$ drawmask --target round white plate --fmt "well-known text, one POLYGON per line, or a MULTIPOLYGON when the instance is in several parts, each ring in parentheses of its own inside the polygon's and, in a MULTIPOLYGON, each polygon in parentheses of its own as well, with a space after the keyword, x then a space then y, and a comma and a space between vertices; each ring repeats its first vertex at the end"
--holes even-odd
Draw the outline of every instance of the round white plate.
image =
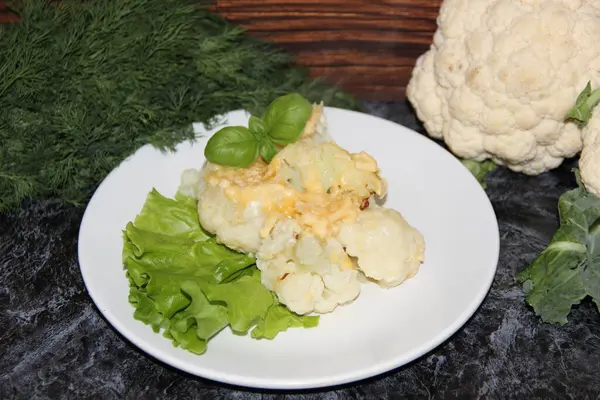
MULTIPOLYGON (((206 354, 199 356, 173 346, 169 340, 133 318, 133 308, 128 301, 128 282, 121 262, 122 230, 140 211, 148 193, 153 187, 166 196, 175 195, 182 171, 187 168, 199 168, 204 161, 203 150, 209 136, 219 128, 206 132, 200 124, 194 128, 203 136, 193 143, 181 143, 175 153, 164 153, 145 145, 109 174, 99 187, 89 203, 82 221, 79 238, 79 262, 85 284, 91 297, 108 321, 130 341, 147 353, 174 367, 205 378, 241 386, 281 389, 313 388, 341 384, 373 376, 406 364, 441 344, 464 324, 481 304, 493 280, 499 255, 499 232, 493 208, 478 182, 456 158, 433 141, 400 125, 365 114, 333 108, 326 108, 330 134, 341 146, 352 152, 366 151, 376 158, 389 185, 386 206, 398 209, 409 222, 423 233, 426 243, 426 260, 416 276, 397 287, 386 290, 369 283, 354 303, 337 308, 333 313, 322 316, 318 327, 310 329, 291 329, 280 334, 273 341, 236 336, 226 329, 210 340, 206 354)), ((226 114, 227 125, 246 125, 248 116, 243 110, 226 114)))

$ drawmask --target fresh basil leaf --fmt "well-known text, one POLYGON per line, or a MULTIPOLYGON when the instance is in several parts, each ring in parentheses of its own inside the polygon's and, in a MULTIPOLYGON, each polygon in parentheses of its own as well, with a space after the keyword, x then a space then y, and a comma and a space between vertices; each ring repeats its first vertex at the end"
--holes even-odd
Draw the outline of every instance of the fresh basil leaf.
POLYGON ((270 140, 266 139, 261 142, 260 149, 260 153, 261 157, 266 161, 264 162, 270 163, 272 159, 277 153, 277 148, 270 140))
POLYGON ((600 89, 592 90, 590 81, 588 83, 581 93, 577 97, 575 106, 569 110, 565 118, 566 121, 571 121, 578 125, 581 128, 585 127, 592 116, 592 112, 596 105, 600 104, 600 89))
POLYGON ((278 98, 270 104, 263 118, 265 124, 267 129, 267 134, 275 144, 284 145, 295 142, 300 136, 306 124, 312 113, 312 106, 310 102, 299 94, 295 93, 291 93, 278 98))
POLYGON ((251 116, 249 120, 249 128, 250 132, 258 138, 263 138, 266 134, 266 127, 264 123, 261 119, 254 116, 251 116))
POLYGON ((259 141, 250 132, 247 128, 240 126, 230 126, 222 129, 217 132, 208 140, 204 153, 207 160, 213 163, 223 165, 240 168, 244 168, 249 166, 255 161, 258 156, 259 150, 259 141))

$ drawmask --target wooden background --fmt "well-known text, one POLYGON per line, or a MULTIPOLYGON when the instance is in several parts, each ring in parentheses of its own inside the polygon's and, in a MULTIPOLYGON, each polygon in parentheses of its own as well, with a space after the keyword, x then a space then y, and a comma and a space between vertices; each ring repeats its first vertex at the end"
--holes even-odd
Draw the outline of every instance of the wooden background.
MULTIPOLYGON (((436 20, 441 0, 216 0, 212 9, 232 23, 240 25, 248 30, 248 34, 277 43, 285 50, 295 55, 298 64, 307 67, 314 77, 319 76, 361 98, 379 100, 402 100, 416 58, 429 48, 436 26, 436 20)), ((14 21, 17 17, 0 1, 0 22, 14 21)))

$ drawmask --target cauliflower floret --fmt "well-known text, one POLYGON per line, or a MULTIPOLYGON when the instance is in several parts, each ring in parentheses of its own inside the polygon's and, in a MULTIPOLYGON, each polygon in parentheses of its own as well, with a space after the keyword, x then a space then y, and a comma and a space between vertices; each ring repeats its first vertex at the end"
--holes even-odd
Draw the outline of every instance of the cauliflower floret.
POLYGON ((307 122, 301 136, 302 139, 310 137, 314 143, 321 143, 328 142, 332 140, 328 132, 328 128, 327 121, 324 114, 323 109, 324 106, 322 102, 319 104, 314 104, 313 107, 311 116, 307 122))
POLYGON ((310 313, 315 309, 315 300, 321 298, 325 287, 321 278, 316 275, 308 273, 289 274, 277 287, 276 293, 280 302, 288 307, 292 311, 298 314, 302 315, 310 313))
POLYGON ((240 213, 233 201, 231 201, 219 187, 208 187, 200 193, 197 207, 200 222, 204 229, 216 235, 218 241, 237 251, 254 254, 258 251, 261 241, 260 230, 264 223, 266 218, 258 202, 250 202, 240 213))
POLYGON ((372 207, 363 211, 355 222, 343 225, 340 230, 339 239, 349 255, 357 258, 359 267, 366 276, 378 282, 381 286, 386 287, 396 286, 415 275, 424 259, 424 239, 421 233, 413 227, 409 225, 398 211, 381 207, 372 207))
MULTIPOLYGON (((269 165, 259 160, 247 168, 235 168, 206 163, 199 175, 200 183, 194 187, 181 183, 186 192, 194 193, 199 202, 198 210, 201 224, 224 244, 239 251, 256 253, 261 239, 265 237, 280 219, 291 218, 296 220, 302 227, 323 238, 335 232, 339 222, 354 219, 364 201, 374 194, 383 196, 387 189, 386 182, 379 175, 379 169, 374 159, 366 153, 351 154, 332 142, 315 142, 313 135, 287 146, 275 156, 269 165), (234 235, 241 235, 236 240, 234 235)), ((195 175, 190 172, 183 175, 184 181, 195 175)))
POLYGON ((360 294, 360 282, 358 278, 358 272, 338 241, 333 238, 324 241, 302 231, 301 227, 294 220, 286 219, 276 225, 269 236, 264 241, 257 255, 257 266, 262 272, 262 283, 277 294, 279 301, 298 314, 307 314, 312 312, 325 313, 333 311, 337 306, 354 300, 360 294))
POLYGON ((572 157, 582 149, 581 133, 575 124, 564 122, 564 117, 589 79, 594 87, 600 85, 600 48, 596 42, 600 34, 600 8, 597 1, 547 0, 445 0, 440 9, 438 25, 431 48, 418 59, 407 88, 407 96, 427 131, 434 138, 443 139, 456 156, 478 160, 491 159, 515 171, 535 175, 557 167, 566 158, 572 157))
POLYGON ((276 180, 287 182, 299 190, 315 193, 328 193, 334 195, 345 193, 351 193, 363 198, 367 198, 373 194, 384 196, 387 190, 387 182, 380 177, 377 162, 368 154, 364 152, 352 154, 332 142, 320 143, 305 139, 285 148, 276 155, 268 168, 276 171, 276 180))
POLYGON ((239 169, 207 163, 198 171, 186 170, 182 175, 179 191, 187 195, 194 196, 198 201, 197 206, 200 224, 209 232, 216 235, 218 241, 237 251, 253 254, 257 252, 261 242, 260 230, 265 224, 267 217, 259 201, 250 201, 245 204, 240 204, 226 194, 230 190, 237 185, 246 185, 260 182, 267 168, 267 164, 258 161, 248 168, 239 169), (197 180, 194 185, 193 179, 197 180))
POLYGON ((189 197, 196 198, 199 188, 198 186, 201 181, 201 174, 199 170, 195 169, 188 169, 183 171, 178 191, 183 194, 189 197))

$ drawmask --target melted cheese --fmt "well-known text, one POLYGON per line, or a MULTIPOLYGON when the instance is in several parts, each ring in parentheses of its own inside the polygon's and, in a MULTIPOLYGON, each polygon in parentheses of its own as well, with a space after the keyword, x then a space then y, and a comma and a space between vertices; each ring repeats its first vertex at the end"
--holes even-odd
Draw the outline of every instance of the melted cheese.
POLYGON ((343 253, 335 252, 330 255, 329 259, 332 264, 336 264, 343 270, 351 270, 356 268, 356 266, 348 256, 346 253, 343 253))
MULTIPOLYGON (((292 158, 302 158, 303 163, 298 163, 300 170, 296 182, 292 183, 290 178, 281 174, 282 169, 288 167, 288 172, 293 173, 284 157, 293 150, 294 145, 289 146, 275 157, 269 165, 260 160, 247 168, 235 168, 211 164, 207 165, 204 178, 207 185, 220 187, 228 198, 234 202, 239 213, 243 212, 250 203, 256 202, 267 217, 260 231, 261 238, 267 237, 279 220, 292 217, 304 230, 324 239, 338 234, 340 223, 355 221, 365 200, 375 193, 380 195, 386 190, 385 181, 377 175, 378 169, 376 161, 366 153, 350 154, 333 143, 326 143, 321 145, 312 145, 309 150, 325 152, 339 158, 338 165, 335 173, 327 178, 331 181, 324 184, 324 163, 323 158, 315 164, 314 159, 307 158, 305 149, 301 146, 292 154, 292 158), (360 171, 369 178, 368 183, 360 187, 360 194, 354 187, 352 182, 360 171)), ((348 268, 347 261, 340 264, 348 268)))
POLYGON ((303 131, 300 138, 306 138, 314 135, 318 124, 322 116, 324 105, 322 101, 320 104, 313 104, 311 116, 307 122, 303 131))

